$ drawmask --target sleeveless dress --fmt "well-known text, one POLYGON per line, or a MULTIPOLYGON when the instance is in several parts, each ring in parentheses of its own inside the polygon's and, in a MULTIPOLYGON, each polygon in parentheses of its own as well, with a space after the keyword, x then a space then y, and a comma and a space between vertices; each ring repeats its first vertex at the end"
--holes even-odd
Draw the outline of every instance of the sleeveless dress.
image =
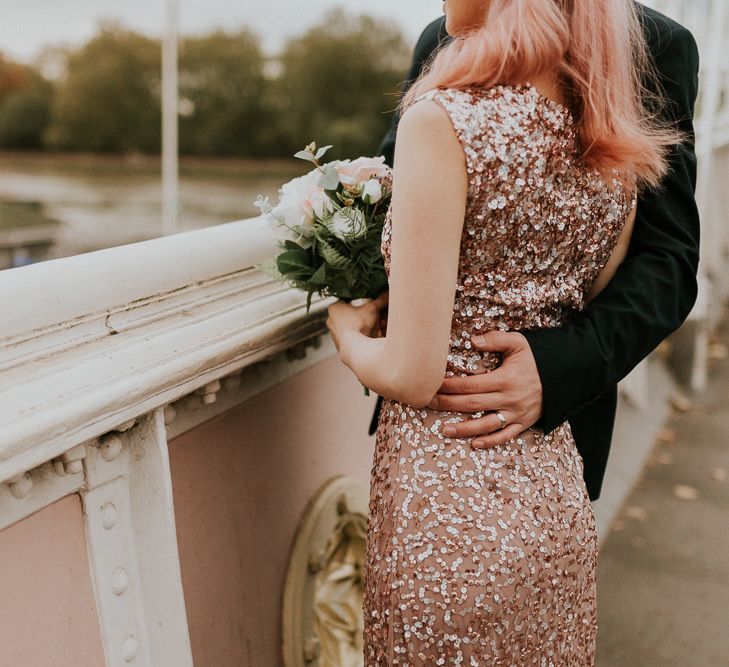
MULTIPOLYGON (((440 431, 446 423, 483 416, 421 409, 386 398, 380 415, 371 474, 369 515, 364 576, 364 665, 433 666, 593 666, 596 634, 596 535, 594 519, 583 476, 583 463, 567 421, 547 435, 534 427, 500 448, 473 450, 470 439, 444 438, 440 431)), ((478 352, 470 343, 471 336, 491 330, 518 330, 561 326, 574 309, 583 309, 589 288, 610 257, 634 203, 634 196, 615 179, 608 183, 580 160, 576 129, 570 111, 529 84, 512 86, 437 90, 420 97, 436 101, 446 110, 465 153, 469 181, 447 367, 449 377, 488 372, 500 365, 499 355, 478 352)), ((392 217, 387 213, 381 248, 389 276, 392 217)))

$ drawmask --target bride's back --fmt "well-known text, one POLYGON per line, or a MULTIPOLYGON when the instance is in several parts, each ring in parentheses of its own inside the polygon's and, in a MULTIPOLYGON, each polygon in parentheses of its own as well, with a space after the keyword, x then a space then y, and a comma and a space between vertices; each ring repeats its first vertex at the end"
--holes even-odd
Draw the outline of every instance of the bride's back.
MULTIPOLYGON (((617 180, 609 183, 580 159, 580 148, 572 116, 567 108, 541 94, 533 85, 523 85, 480 88, 432 90, 421 97, 440 103, 447 113, 464 150, 468 177, 468 190, 448 361, 448 373, 470 374, 496 367, 498 359, 471 348, 470 336, 492 329, 513 330, 560 326, 572 310, 584 308, 586 295, 613 252, 633 205, 632 198, 617 180)), ((383 235, 383 255, 389 273, 391 218, 388 214, 383 235)))

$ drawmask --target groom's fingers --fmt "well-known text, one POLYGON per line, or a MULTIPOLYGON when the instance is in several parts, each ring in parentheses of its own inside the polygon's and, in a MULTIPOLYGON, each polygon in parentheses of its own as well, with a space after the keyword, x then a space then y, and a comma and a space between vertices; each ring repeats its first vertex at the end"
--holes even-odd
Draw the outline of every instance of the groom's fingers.
POLYGON ((449 422, 444 425, 441 431, 444 436, 450 438, 460 438, 489 435, 496 431, 502 430, 500 421, 496 415, 492 413, 483 417, 472 419, 468 419, 458 422, 449 422))
POLYGON ((491 372, 461 377, 451 377, 445 378, 438 391, 438 394, 484 394, 497 392, 504 388, 503 369, 498 368, 491 372))
POLYGON ((485 394, 436 394, 428 405, 429 408, 436 410, 460 412, 471 412, 490 411, 505 407, 506 405, 505 397, 501 394, 496 392, 485 394))
POLYGON ((501 331, 496 330, 487 332, 481 335, 472 336, 472 342, 475 347, 483 351, 494 352, 499 352, 508 355, 529 347, 528 342, 522 333, 501 331))
POLYGON ((448 424, 441 430, 444 436, 450 438, 473 438, 471 445, 474 449, 487 449, 503 445, 517 437, 526 430, 525 424, 519 423, 509 424, 502 430, 500 422, 496 416, 492 414, 481 418, 468 420, 461 422, 448 424))

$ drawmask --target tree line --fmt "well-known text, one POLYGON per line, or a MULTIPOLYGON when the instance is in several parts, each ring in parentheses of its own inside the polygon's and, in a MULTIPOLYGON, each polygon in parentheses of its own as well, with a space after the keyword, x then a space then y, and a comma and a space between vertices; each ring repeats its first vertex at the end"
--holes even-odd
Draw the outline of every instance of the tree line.
MULTIPOLYGON (((337 157, 373 153, 390 123, 390 113, 397 104, 397 91, 408 63, 409 49, 401 31, 387 22, 366 16, 353 16, 338 10, 329 13, 321 24, 286 42, 281 53, 273 58, 263 53, 259 36, 246 29, 183 37, 179 46, 179 120, 180 150, 182 154, 255 158, 287 157, 312 141, 335 145, 337 157)), ((60 51, 61 74, 49 81, 37 68, 12 61, 0 54, 0 148, 120 153, 157 153, 160 149, 161 117, 161 47, 160 42, 114 23, 101 24, 97 34, 81 47, 60 51)))

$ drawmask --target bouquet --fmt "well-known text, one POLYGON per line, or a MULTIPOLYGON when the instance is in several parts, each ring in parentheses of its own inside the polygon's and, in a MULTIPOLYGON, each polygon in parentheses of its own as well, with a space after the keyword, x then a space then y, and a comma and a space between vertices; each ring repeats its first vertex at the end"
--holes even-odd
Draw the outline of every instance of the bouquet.
POLYGON ((332 146, 318 147, 313 143, 294 155, 315 165, 310 172, 285 184, 280 188, 278 204, 272 206, 268 199, 259 195, 256 204, 280 237, 280 253, 267 269, 289 284, 307 292, 307 312, 314 294, 326 297, 332 296, 347 302, 364 298, 375 298, 388 289, 388 283, 380 248, 383 224, 392 193, 392 174, 383 157, 336 161, 321 164, 320 160, 332 146))

